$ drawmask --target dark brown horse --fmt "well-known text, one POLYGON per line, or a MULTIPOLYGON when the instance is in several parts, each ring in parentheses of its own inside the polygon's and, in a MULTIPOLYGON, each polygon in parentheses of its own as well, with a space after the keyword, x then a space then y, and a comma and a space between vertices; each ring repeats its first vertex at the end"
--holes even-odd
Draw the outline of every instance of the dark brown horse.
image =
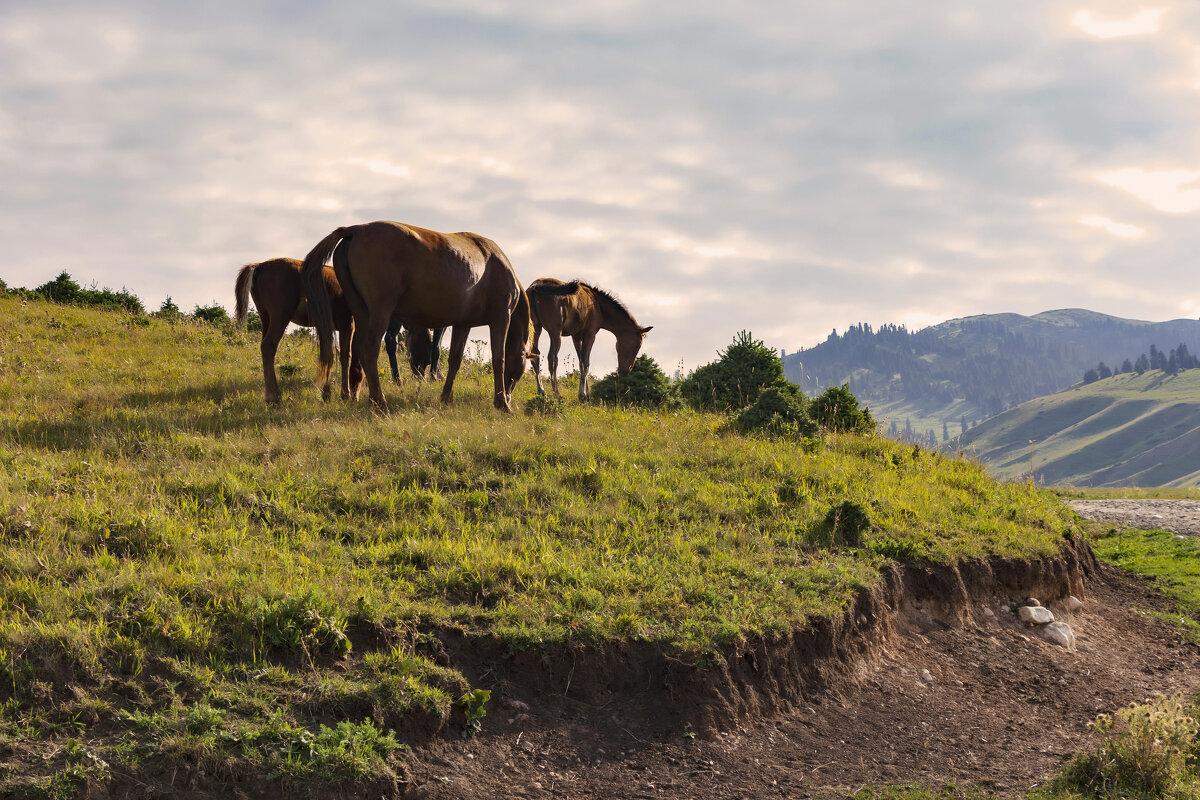
MULTIPOLYGON (((235 281, 235 322, 244 328, 251 296, 259 314, 262 326, 261 349, 266 399, 267 403, 278 403, 281 397, 274 365, 278 345, 289 322, 308 328, 314 326, 301 279, 302 262, 288 258, 279 258, 250 264, 240 268, 235 281)), ((356 397, 363 381, 362 365, 352 354, 353 319, 332 268, 325 268, 323 275, 330 301, 335 327, 338 332, 342 374, 341 386, 343 398, 356 397)), ((436 370, 436 345, 443 333, 420 330, 407 336, 411 370, 415 376, 423 378, 426 369, 436 370)), ((396 342, 400 324, 394 321, 389 326, 388 352, 394 379, 398 380, 396 361, 396 342)), ((328 392, 328 374, 326 370, 323 385, 328 392)))
MULTIPOLYGON (((238 326, 244 326, 248 311, 248 298, 252 297, 262 323, 261 351, 266 403, 279 403, 281 398, 274 364, 278 345, 289 323, 310 327, 315 326, 304 293, 301 278, 302 262, 287 257, 246 265, 239 270, 235 283, 235 320, 238 326)), ((347 398, 356 395, 363 376, 359 361, 350 359, 353 319, 332 269, 324 269, 320 276, 329 297, 333 324, 338 332, 342 374, 342 395, 347 398)), ((328 397, 329 365, 323 365, 322 387, 328 397)))
POLYGON ((332 257, 335 272, 355 322, 354 353, 362 362, 372 402, 382 411, 388 410, 378 379, 379 345, 391 317, 411 328, 452 327, 446 380, 442 394, 443 403, 452 401, 453 385, 472 326, 489 326, 494 383, 494 406, 508 412, 512 388, 524 371, 527 345, 530 334, 528 302, 506 256, 493 241, 472 233, 447 234, 393 222, 381 221, 336 229, 317 244, 305 259, 302 275, 318 333, 324 376, 332 362, 333 313, 328 288, 322 277, 324 263, 332 257))
POLYGON ((591 352, 597 332, 602 328, 615 334, 619 373, 626 374, 632 370, 645 336, 654 326, 641 327, 623 304, 608 292, 578 280, 566 282, 552 278, 539 278, 531 283, 527 289, 533 316, 533 345, 530 353, 539 394, 545 394, 540 378, 540 354, 538 348, 541 330, 545 328, 549 336, 548 368, 553 392, 558 397, 557 367, 562 335, 572 337, 580 366, 579 401, 590 400, 589 368, 591 352))

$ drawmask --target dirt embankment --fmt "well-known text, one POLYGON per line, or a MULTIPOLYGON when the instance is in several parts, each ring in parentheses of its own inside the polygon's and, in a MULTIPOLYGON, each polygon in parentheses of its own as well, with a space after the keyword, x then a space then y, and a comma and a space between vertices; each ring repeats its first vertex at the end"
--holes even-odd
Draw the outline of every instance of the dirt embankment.
POLYGON ((599 653, 585 648, 546 659, 480 659, 472 683, 495 688, 482 735, 469 740, 432 742, 413 756, 406 792, 411 796, 445 798, 573 797, 578 798, 673 797, 712 798, 813 796, 878 783, 955 781, 1006 790, 1023 790, 1054 771, 1062 758, 1089 745, 1088 723, 1095 715, 1163 691, 1195 686, 1200 680, 1200 652, 1147 612, 1169 607, 1142 584, 1096 562, 1085 546, 1069 546, 1059 558, 1031 562, 979 561, 956 569, 894 568, 876 590, 864 593, 847 613, 784 640, 749 644, 712 665, 683 665, 644 650, 599 653), (1077 645, 1071 651, 1045 641, 1008 611, 1008 603, 1033 595, 1048 602, 1070 594, 1085 600, 1083 608, 1070 613, 1059 603, 1051 607, 1073 628, 1077 645))

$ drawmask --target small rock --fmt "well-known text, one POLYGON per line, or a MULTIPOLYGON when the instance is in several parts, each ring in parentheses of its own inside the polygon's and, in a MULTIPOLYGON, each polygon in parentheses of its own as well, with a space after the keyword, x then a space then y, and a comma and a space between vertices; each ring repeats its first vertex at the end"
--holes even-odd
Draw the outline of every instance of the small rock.
POLYGON ((1073 595, 1069 595, 1064 599, 1063 603, 1068 612, 1073 612, 1081 610, 1085 604, 1082 601, 1073 595))
POLYGON ((532 741, 528 740, 523 740, 525 741, 520 742, 519 747, 526 752, 531 753, 535 751, 536 747, 532 741))
POLYGON ((1070 626, 1062 622, 1053 622, 1048 624, 1039 631, 1045 640, 1069 650, 1073 650, 1075 646, 1075 639, 1070 626))
POLYGON ((856 619, 856 621, 859 627, 865 627, 869 621, 867 617, 863 614, 859 614, 856 619))
POLYGON ((983 607, 982 611, 985 617, 994 618, 995 616, 994 612, 988 607, 983 607))
POLYGON ((534 792, 541 792, 543 788, 542 784, 536 781, 527 785, 527 790, 534 792))
POLYGON ((928 669, 922 669, 919 674, 919 678, 922 683, 926 685, 930 685, 935 681, 928 669))
POLYGON ((1022 622, 1036 624, 1046 624, 1054 621, 1054 616, 1050 610, 1041 606, 1021 606, 1018 610, 1018 616, 1022 622))
POLYGON ((501 702, 501 708, 511 711, 520 712, 528 712, 529 708, 528 704, 513 698, 507 698, 501 702))

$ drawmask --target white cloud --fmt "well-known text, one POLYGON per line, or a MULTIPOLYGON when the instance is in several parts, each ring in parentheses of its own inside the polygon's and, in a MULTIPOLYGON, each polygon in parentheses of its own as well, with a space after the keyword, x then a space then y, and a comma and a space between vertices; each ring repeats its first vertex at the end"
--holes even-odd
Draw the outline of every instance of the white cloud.
POLYGON ((1083 215, 1078 218, 1078 223, 1105 231, 1113 236, 1124 239, 1133 239, 1142 237, 1145 233, 1145 229, 1135 225, 1126 223, 1120 223, 1103 216, 1095 215, 1083 215))
POLYGON ((1173 214, 1189 213, 1200 210, 1200 170, 1149 170, 1137 167, 1131 167, 1102 173, 1097 176, 1100 182, 1123 190, 1163 212, 1173 214))
POLYGON ((1080 10, 1072 18, 1072 24, 1093 37, 1107 39, 1154 33, 1158 32, 1161 19, 1167 9, 1141 9, 1131 17, 1121 19, 1101 18, 1089 10, 1080 10))

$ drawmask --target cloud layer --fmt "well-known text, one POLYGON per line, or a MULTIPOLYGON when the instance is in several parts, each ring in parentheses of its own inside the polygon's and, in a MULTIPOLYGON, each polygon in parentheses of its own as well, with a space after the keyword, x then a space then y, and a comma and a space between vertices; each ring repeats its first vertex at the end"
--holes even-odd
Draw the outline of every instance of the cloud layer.
MULTIPOLYGON (((1200 189, 1200 14, 1182 5, 1077 4, 1040 0, 977 8, 947 1, 904 6, 863 0, 841 4, 580 2, 557 7, 506 1, 324 4, 130 4, 102 12, 93 4, 12 0, 0 12, 0 230, 9 247, 6 281, 33 286, 62 271, 115 288, 127 285, 154 306, 169 294, 184 308, 216 299, 228 304, 236 266, 279 255, 301 256, 336 225, 391 218, 442 230, 477 230, 500 243, 525 281, 541 276, 580 277, 616 291, 653 331, 645 347, 669 371, 706 363, 743 328, 790 352, 857 321, 922 325, 971 314, 1080 306, 1128 317, 1163 319, 1200 314, 1195 262, 1200 189)), ((615 363, 609 339, 599 342, 595 364, 603 372, 615 363)))

